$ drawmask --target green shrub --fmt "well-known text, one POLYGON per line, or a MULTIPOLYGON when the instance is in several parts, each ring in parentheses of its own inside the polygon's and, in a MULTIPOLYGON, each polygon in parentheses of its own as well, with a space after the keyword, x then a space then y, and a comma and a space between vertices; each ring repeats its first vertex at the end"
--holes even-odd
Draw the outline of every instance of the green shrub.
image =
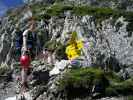
POLYGON ((115 18, 115 19, 125 14, 126 12, 121 11, 123 10, 114 10, 110 8, 104 7, 103 8, 101 7, 102 8, 87 6, 79 6, 65 5, 58 3, 55 4, 46 9, 46 13, 51 16, 58 16, 64 13, 64 11, 71 10, 73 14, 77 15, 78 16, 91 15, 95 17, 97 21, 98 20, 102 20, 101 21, 106 19, 107 18, 111 17, 111 16, 115 18))
POLYGON ((66 0, 57 0, 54 2, 59 3, 64 1, 66 0))
POLYGON ((78 87, 82 87, 86 88, 91 87, 88 85, 94 85, 94 84, 102 82, 105 78, 106 79, 104 76, 104 75, 103 71, 99 69, 89 68, 80 68, 78 69, 73 69, 68 72, 64 75, 63 79, 59 81, 60 85, 59 84, 60 88, 60 89, 64 89, 70 86, 72 86, 74 88, 78 87))
POLYGON ((43 4, 37 3, 39 4, 33 4, 30 6, 32 11, 34 14, 39 13, 47 9, 45 8, 49 6, 50 5, 43 4))
POLYGON ((60 60, 63 59, 67 59, 67 56, 65 52, 66 46, 61 44, 62 43, 58 43, 57 49, 55 51, 56 58, 60 60))
POLYGON ((66 72, 62 78, 62 79, 59 80, 59 84, 58 91, 64 91, 63 93, 65 94, 68 99, 81 98, 81 99, 90 96, 92 92, 94 87, 95 87, 95 91, 94 89, 95 93, 96 91, 100 93, 99 95, 105 94, 104 93, 105 89, 109 84, 107 79, 105 78, 104 73, 102 70, 94 68, 80 68, 74 69, 76 68, 72 69, 71 69, 66 72))
POLYGON ((112 72, 106 73, 105 73, 101 70, 97 68, 98 69, 92 68, 78 68, 76 69, 72 69, 65 73, 61 80, 59 80, 59 91, 66 91, 66 94, 70 96, 71 95, 76 95, 76 96, 81 95, 84 95, 79 93, 78 92, 79 90, 80 92, 81 88, 83 93, 86 92, 88 92, 88 96, 90 92, 91 93, 93 86, 101 85, 100 86, 101 89, 102 87, 102 91, 100 91, 100 94, 106 96, 111 96, 128 95, 132 95, 133 91, 133 80, 131 79, 125 80, 125 81, 120 79, 116 74, 112 72), (76 91, 76 93, 72 94, 68 92, 75 91, 76 91), (79 94, 77 95, 77 94, 75 94, 77 93, 79 94))
POLYGON ((117 75, 116 74, 116 73, 112 71, 110 72, 106 72, 105 75, 107 79, 113 83, 117 83, 116 82, 118 83, 124 81, 117 75))
POLYGON ((48 48, 46 49, 53 51, 55 50, 57 46, 57 42, 54 40, 46 42, 46 45, 45 43, 44 48, 48 48))
POLYGON ((2 63, 0 67, 0 75, 2 75, 9 71, 9 66, 6 64, 2 63))
POLYGON ((47 9, 46 12, 48 14, 52 16, 58 16, 64 13, 64 11, 68 10, 72 10, 73 7, 68 5, 57 4, 53 4, 55 5, 49 6, 51 7, 47 9))
POLYGON ((107 87, 109 88, 106 88, 106 93, 105 91, 106 96, 118 96, 120 94, 116 91, 117 90, 111 87, 107 87))
POLYGON ((126 100, 133 100, 133 96, 129 96, 127 97, 128 99, 126 100))
POLYGON ((133 27, 132 29, 133 25, 133 12, 128 12, 123 16, 127 19, 125 20, 129 22, 129 24, 127 26, 127 31, 129 32, 133 32, 133 27))
POLYGON ((123 95, 132 95, 133 91, 133 80, 130 79, 128 80, 117 83, 111 83, 109 87, 107 89, 106 87, 106 92, 105 92, 107 96, 112 96, 116 95, 114 96, 123 95))
MULTIPOLYGON (((33 14, 37 20, 45 19, 49 19, 53 16, 60 16, 64 15, 64 12, 70 10, 71 10, 72 14, 79 16, 90 15, 94 16, 96 20, 97 23, 98 21, 98 23, 108 18, 113 17, 114 21, 115 20, 119 17, 123 16, 127 19, 124 19, 129 22, 128 27, 127 25, 127 30, 128 32, 132 32, 133 30, 133 12, 129 12, 119 9, 113 9, 106 7, 101 7, 87 6, 80 5, 80 6, 73 5, 67 4, 65 5, 61 2, 64 0, 57 0, 57 2, 52 5, 48 4, 47 5, 45 4, 34 4, 30 6, 33 13, 33 14)), ((10 19, 10 20, 14 20, 15 23, 17 18, 18 21, 19 17, 18 19, 17 17, 19 12, 15 13, 12 11, 10 10, 7 12, 10 19)))

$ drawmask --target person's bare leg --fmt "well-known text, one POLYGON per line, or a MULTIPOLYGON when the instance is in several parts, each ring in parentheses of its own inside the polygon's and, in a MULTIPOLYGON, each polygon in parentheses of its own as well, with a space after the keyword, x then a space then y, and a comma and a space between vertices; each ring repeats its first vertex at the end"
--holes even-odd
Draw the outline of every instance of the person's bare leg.
POLYGON ((26 87, 26 85, 25 87, 27 80, 27 69, 25 69, 23 68, 21 72, 21 76, 22 80, 21 81, 22 85, 22 89, 24 89, 25 91, 26 87))

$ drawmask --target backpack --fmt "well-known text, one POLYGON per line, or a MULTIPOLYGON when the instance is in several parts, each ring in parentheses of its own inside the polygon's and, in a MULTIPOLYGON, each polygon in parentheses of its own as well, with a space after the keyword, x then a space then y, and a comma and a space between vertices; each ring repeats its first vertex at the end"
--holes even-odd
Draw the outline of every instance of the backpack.
POLYGON ((21 49, 22 48, 23 40, 23 32, 19 30, 20 31, 16 31, 15 36, 15 48, 17 49, 21 49))
POLYGON ((37 37, 35 33, 33 32, 28 32, 27 41, 27 48, 30 49, 36 48, 35 47, 37 41, 37 37))

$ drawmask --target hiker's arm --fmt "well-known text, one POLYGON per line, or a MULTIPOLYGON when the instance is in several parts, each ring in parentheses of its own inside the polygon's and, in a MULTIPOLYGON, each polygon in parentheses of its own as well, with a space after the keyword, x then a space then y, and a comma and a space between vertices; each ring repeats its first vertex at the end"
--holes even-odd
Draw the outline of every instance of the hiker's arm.
POLYGON ((26 43, 27 39, 28 30, 26 30, 25 32, 24 30, 23 37, 23 51, 25 52, 27 49, 27 41, 26 43))

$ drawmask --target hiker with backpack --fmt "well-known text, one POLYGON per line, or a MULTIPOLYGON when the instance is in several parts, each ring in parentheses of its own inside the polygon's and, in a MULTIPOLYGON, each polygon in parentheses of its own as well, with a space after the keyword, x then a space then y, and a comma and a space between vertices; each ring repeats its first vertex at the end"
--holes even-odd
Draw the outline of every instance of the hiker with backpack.
POLYGON ((28 75, 30 71, 30 65, 31 59, 32 61, 35 57, 37 52, 36 53, 36 48, 38 44, 37 43, 37 34, 35 34, 35 20, 33 18, 29 18, 28 21, 28 29, 27 29, 21 34, 19 34, 20 36, 17 42, 23 42, 21 43, 16 43, 19 48, 21 48, 21 51, 18 52, 21 52, 20 62, 21 66, 21 78, 22 92, 23 90, 25 91, 27 87, 28 89, 27 81, 28 75))
POLYGON ((23 32, 23 43, 22 52, 22 56, 21 56, 20 60, 22 68, 21 74, 22 80, 22 85, 23 87, 21 88, 26 88, 27 86, 26 87, 27 83, 27 76, 28 72, 30 69, 30 64, 31 60, 33 60, 35 58, 36 54, 37 38, 37 37, 35 33, 35 23, 34 19, 30 18, 32 19, 29 19, 29 28, 23 32), (21 58, 23 58, 23 55, 25 58, 23 63, 23 59, 22 60, 21 58))

